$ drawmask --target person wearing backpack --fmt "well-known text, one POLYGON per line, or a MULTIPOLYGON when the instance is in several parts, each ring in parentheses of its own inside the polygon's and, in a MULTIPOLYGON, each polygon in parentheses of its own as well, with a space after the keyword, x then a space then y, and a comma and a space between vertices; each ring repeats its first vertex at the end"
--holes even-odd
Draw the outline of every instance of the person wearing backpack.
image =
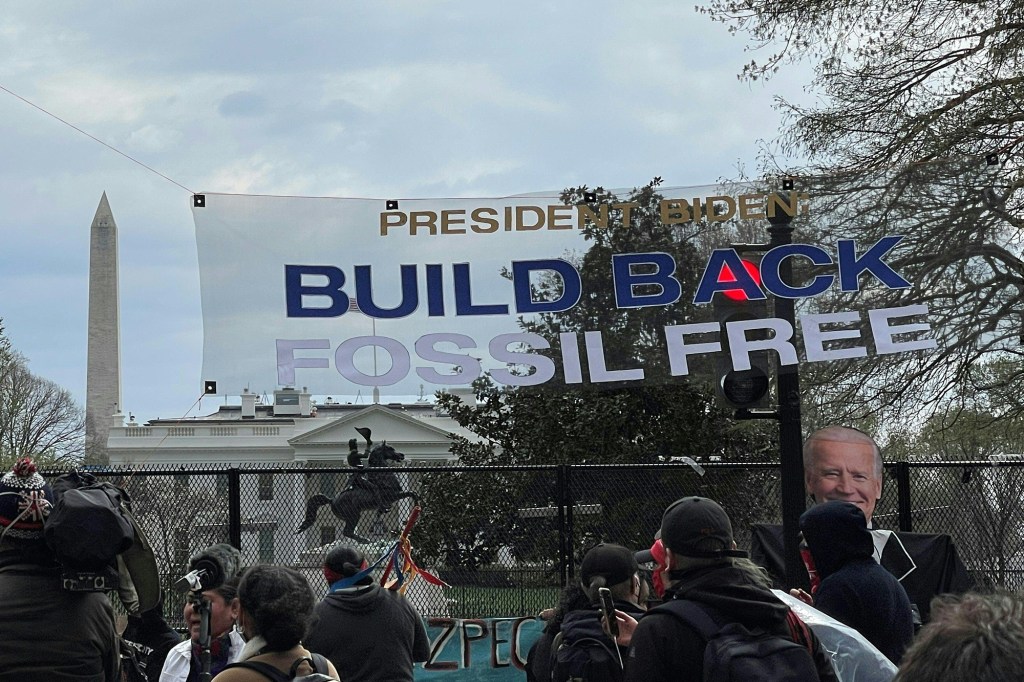
POLYGON ((537 616, 546 623, 540 636, 529 649, 525 666, 526 682, 550 682, 554 640, 559 637, 564 617, 575 610, 589 608, 591 604, 589 598, 579 583, 574 582, 566 586, 560 593, 559 603, 555 607, 546 609, 537 616))
POLYGON ((624 678, 624 667, 629 648, 610 637, 602 623, 602 613, 599 607, 599 589, 608 588, 616 610, 638 619, 643 613, 645 581, 641 577, 633 551, 619 545, 602 543, 589 550, 585 555, 580 566, 581 583, 589 602, 589 606, 566 613, 562 621, 559 635, 554 638, 551 650, 551 681, 556 682, 578 681, 589 682, 621 682, 624 678))
POLYGON ((60 564, 44 539, 44 524, 55 503, 54 491, 39 473, 32 459, 22 458, 0 480, 0 601, 3 605, 3 616, 0 620, 0 679, 38 682, 120 682, 120 652, 111 601, 101 592, 70 591, 63 588, 60 564))
POLYGON ((627 682, 710 681, 835 682, 837 678, 829 660, 814 634, 770 590, 770 578, 746 557, 746 553, 736 549, 731 523, 721 506, 706 497, 687 497, 676 501, 665 510, 660 528, 666 563, 664 603, 648 611, 632 631, 625 678, 627 682))
POLYGON ((327 659, 309 652, 302 644, 311 623, 315 599, 310 585, 302 574, 289 567, 260 564, 245 571, 238 589, 238 625, 246 641, 238 661, 229 665, 214 678, 214 682, 322 682, 339 679, 337 671, 327 659))

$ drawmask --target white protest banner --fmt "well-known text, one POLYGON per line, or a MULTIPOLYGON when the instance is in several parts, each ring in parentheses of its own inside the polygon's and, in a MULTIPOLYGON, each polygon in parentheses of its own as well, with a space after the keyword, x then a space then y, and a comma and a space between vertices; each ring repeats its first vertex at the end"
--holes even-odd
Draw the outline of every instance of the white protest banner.
MULTIPOLYGON (((727 337, 734 367, 742 370, 751 352, 771 350, 783 365, 798 363, 797 330, 787 321, 774 318, 726 329, 709 322, 712 297, 724 290, 742 291, 749 299, 814 297, 832 288, 846 292, 870 285, 896 290, 912 286, 885 260, 902 238, 890 235, 866 245, 844 238, 832 244, 793 244, 764 252, 759 278, 753 279, 732 248, 698 249, 689 243, 698 235, 726 231, 728 223, 760 223, 773 214, 807 215, 811 198, 801 193, 782 195, 737 187, 666 189, 640 203, 629 192, 565 206, 554 192, 495 199, 346 199, 207 194, 193 207, 199 257, 204 327, 204 378, 219 381, 220 393, 267 392, 281 386, 304 387, 317 395, 352 395, 372 387, 394 396, 468 385, 486 372, 497 383, 516 386, 661 381, 638 357, 609 361, 606 335, 621 332, 638 312, 656 310, 670 313, 645 343, 658 350, 663 377, 688 375, 692 358, 721 352, 727 337), (782 281, 778 271, 787 258, 832 267, 799 287, 782 281), (559 316, 605 299, 600 321, 559 327, 559 316), (619 231, 603 241, 600 257, 581 262, 595 241, 584 239, 585 230, 619 231), (522 325, 546 315, 557 323, 526 330, 522 325), (699 254, 685 263, 677 248, 699 254), (757 327, 771 333, 757 341, 757 327)), ((804 327, 810 362, 864 354, 873 340, 880 355, 931 348, 923 305, 810 319, 804 327), (838 320, 848 326, 844 332, 823 326, 838 320), (846 343, 846 350, 833 350, 838 339, 846 343)))

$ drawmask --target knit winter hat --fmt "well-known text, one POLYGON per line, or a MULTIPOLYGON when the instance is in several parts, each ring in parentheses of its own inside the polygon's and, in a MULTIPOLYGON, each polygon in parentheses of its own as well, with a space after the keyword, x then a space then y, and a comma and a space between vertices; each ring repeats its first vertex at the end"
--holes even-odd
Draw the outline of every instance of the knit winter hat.
POLYGON ((27 456, 18 460, 10 471, 0 478, 0 534, 4 539, 21 540, 42 540, 44 521, 54 506, 54 495, 50 486, 37 471, 35 463, 27 456))

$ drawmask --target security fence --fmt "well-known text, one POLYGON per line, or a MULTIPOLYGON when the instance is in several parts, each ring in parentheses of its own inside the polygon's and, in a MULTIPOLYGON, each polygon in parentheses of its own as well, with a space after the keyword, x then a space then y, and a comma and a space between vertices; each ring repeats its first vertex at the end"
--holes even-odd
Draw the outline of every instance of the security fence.
MULTIPOLYGON (((731 516, 740 547, 749 547, 751 523, 780 523, 780 490, 778 464, 710 464, 699 467, 676 463, 653 465, 577 465, 490 468, 450 466, 390 467, 402 490, 415 493, 423 510, 410 535, 415 563, 448 583, 448 588, 436 587, 421 579, 412 582, 407 595, 424 616, 495 617, 526 615, 557 603, 560 587, 574 579, 575 566, 588 548, 601 540, 639 549, 649 547, 665 507, 680 496, 701 495, 718 500, 731 516)), ((239 548, 247 565, 270 562, 291 565, 305 573, 318 594, 327 590, 319 565, 328 550, 338 542, 357 544, 372 562, 390 549, 416 503, 412 497, 395 501, 374 498, 349 531, 367 541, 359 543, 345 535, 345 523, 326 505, 320 508, 306 530, 298 532, 310 498, 320 495, 332 500, 350 485, 350 476, 367 470, 298 467, 186 468, 93 471, 99 477, 124 487, 132 497, 133 510, 154 549, 165 590, 188 571, 190 556, 215 543, 226 542, 239 548)), ((883 494, 875 515, 876 523, 885 528, 952 535, 964 563, 980 583, 1019 589, 1024 585, 1024 467, 1020 462, 898 463, 888 465, 883 494)), ((180 625, 180 610, 170 605, 164 609, 172 623, 180 625)), ((184 599, 166 591, 168 605, 184 599)))

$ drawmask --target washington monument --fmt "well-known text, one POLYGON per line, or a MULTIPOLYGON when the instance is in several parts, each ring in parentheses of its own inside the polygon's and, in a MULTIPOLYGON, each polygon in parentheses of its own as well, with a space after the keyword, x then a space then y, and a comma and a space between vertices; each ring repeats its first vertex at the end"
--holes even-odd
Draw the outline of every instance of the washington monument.
POLYGON ((112 416, 121 409, 119 301, 118 278, 117 228, 104 191, 92 222, 90 244, 88 340, 87 357, 85 463, 102 465, 108 463, 107 442, 112 416))

